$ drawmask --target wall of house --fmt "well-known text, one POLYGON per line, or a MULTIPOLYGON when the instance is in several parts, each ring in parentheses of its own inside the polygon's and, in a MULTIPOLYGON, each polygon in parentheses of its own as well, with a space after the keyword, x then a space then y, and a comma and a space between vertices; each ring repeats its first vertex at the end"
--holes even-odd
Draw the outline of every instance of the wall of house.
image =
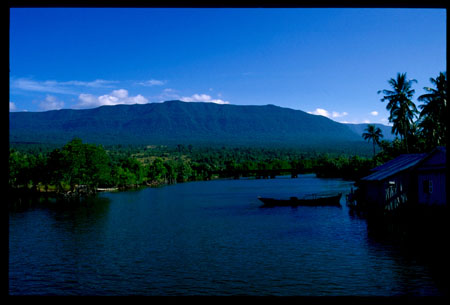
POLYGON ((363 191, 365 204, 372 206, 379 206, 383 204, 384 202, 384 187, 382 182, 374 181, 369 181, 364 183, 363 191))
POLYGON ((364 186, 365 202, 370 205, 381 207, 386 210, 395 210, 399 206, 405 204, 412 204, 417 202, 417 182, 414 175, 416 175, 411 171, 403 171, 389 177, 381 181, 365 181, 364 186))
POLYGON ((417 196, 415 190, 416 189, 415 184, 411 179, 411 174, 409 171, 398 173, 388 178, 383 181, 384 193, 385 194, 384 203, 385 210, 393 210, 397 209, 400 205, 407 204, 411 202, 415 202, 417 196))
POLYGON ((437 150, 416 168, 418 188, 418 203, 430 205, 442 205, 446 204, 446 176, 445 172, 446 164, 446 156, 445 152, 441 150, 437 150), (432 189, 428 189, 431 181, 432 189))
POLYGON ((446 181, 445 172, 438 172, 420 172, 418 175, 418 204, 437 205, 442 205, 446 204, 446 181), (427 191, 427 183, 429 186, 429 181, 433 182, 432 183, 432 190, 427 191))

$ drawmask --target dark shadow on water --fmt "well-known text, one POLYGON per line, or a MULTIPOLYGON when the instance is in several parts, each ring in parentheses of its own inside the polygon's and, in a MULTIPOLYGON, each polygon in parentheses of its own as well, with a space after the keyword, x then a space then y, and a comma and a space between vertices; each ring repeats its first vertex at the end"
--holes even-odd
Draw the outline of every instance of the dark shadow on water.
POLYGON ((400 211, 395 215, 375 216, 365 213, 360 213, 349 210, 350 217, 359 221, 364 220, 367 224, 367 233, 368 241, 381 245, 390 247, 398 252, 401 258, 407 261, 415 261, 426 268, 429 272, 440 292, 448 297, 450 284, 449 277, 449 257, 448 242, 449 238, 448 231, 449 228, 448 207, 416 207, 412 209, 407 209, 400 211))
POLYGON ((8 204, 9 212, 23 212, 32 209, 46 209, 56 212, 86 210, 94 213, 103 211, 109 207, 110 199, 97 194, 73 199, 68 200, 51 194, 41 193, 43 194, 27 194, 19 196, 12 196, 8 197, 8 204))

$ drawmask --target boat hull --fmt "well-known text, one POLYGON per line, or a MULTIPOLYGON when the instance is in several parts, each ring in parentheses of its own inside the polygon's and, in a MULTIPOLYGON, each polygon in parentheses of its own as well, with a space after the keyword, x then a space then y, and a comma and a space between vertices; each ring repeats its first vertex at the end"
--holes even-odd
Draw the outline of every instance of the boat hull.
POLYGON ((335 196, 324 197, 301 199, 294 197, 289 198, 291 199, 279 199, 259 197, 257 198, 264 203, 263 207, 287 206, 327 206, 341 206, 340 201, 342 195, 341 193, 335 196))

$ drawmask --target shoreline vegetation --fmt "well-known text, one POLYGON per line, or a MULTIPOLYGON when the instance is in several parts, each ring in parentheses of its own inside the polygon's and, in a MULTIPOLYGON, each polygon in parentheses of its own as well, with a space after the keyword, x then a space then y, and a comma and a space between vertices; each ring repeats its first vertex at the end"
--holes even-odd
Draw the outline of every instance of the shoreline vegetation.
POLYGON ((299 150, 282 148, 257 148, 195 147, 181 144, 174 146, 123 146, 119 145, 105 148, 101 145, 85 144, 80 138, 75 138, 60 148, 48 147, 44 145, 28 147, 28 150, 15 147, 9 150, 9 188, 12 198, 36 196, 53 197, 68 199, 87 196, 106 191, 119 191, 144 187, 159 187, 172 184, 193 181, 202 181, 223 178, 256 177, 270 178, 276 175, 315 173, 319 177, 336 177, 353 180, 365 175, 373 165, 373 160, 365 157, 354 156, 305 153, 299 150))

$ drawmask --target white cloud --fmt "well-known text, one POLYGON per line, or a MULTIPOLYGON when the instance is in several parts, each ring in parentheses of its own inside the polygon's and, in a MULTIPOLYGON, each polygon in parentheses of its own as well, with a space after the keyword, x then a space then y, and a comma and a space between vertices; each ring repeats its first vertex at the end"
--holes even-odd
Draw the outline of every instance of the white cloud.
POLYGON ((23 78, 19 78, 11 80, 11 89, 17 89, 27 91, 41 92, 61 94, 77 94, 75 88, 76 87, 105 88, 111 87, 110 84, 117 83, 117 81, 111 81, 98 79, 90 82, 80 81, 75 80, 63 82, 51 80, 41 81, 36 81, 31 79, 23 78))
POLYGON ((149 80, 137 83, 139 85, 151 87, 149 86, 160 86, 165 84, 167 82, 165 81, 158 80, 152 79, 150 80, 149 80))
POLYGON ((22 78, 11 81, 11 89, 18 89, 26 91, 45 92, 53 93, 68 94, 74 94, 73 90, 67 88, 61 85, 55 81, 36 81, 23 78, 22 78))
POLYGON ((80 104, 76 105, 76 108, 93 107, 97 107, 99 103, 98 98, 91 94, 80 94, 79 97, 80 104))
POLYGON ((373 116, 377 116, 379 113, 377 111, 373 111, 369 113, 373 116))
POLYGON ((57 110, 63 108, 64 104, 64 102, 59 100, 55 97, 50 95, 47 95, 44 101, 43 101, 39 104, 39 108, 44 111, 53 110, 57 110))
MULTIPOLYGON (((205 94, 194 94, 191 96, 181 96, 177 94, 177 90, 171 89, 172 88, 167 88, 163 90, 161 94, 156 97, 161 101, 159 102, 161 102, 172 99, 180 100, 186 102, 203 102, 221 104, 229 104, 229 101, 226 101, 222 99, 215 99, 210 96, 211 95, 205 94)), ((219 97, 222 97, 222 94, 218 94, 219 97)))
POLYGON ((118 89, 120 90, 115 90, 108 94, 103 95, 98 97, 91 94, 79 94, 79 103, 74 108, 90 108, 97 107, 105 105, 130 104, 145 104, 149 102, 146 98, 139 94, 135 96, 129 96, 128 90, 122 89, 118 89))
POLYGON ((308 112, 309 114, 320 115, 327 117, 330 117, 330 115, 328 111, 324 109, 318 108, 316 110, 312 112, 308 112))
POLYGON ((332 113, 332 117, 334 118, 341 117, 348 115, 348 114, 347 112, 343 112, 341 113, 333 111, 332 113))
POLYGON ((17 109, 16 105, 12 102, 10 100, 9 105, 9 110, 11 111, 15 111, 17 109))
POLYGON ((118 81, 111 81, 99 79, 89 82, 79 81, 74 81, 60 82, 61 85, 69 85, 80 86, 98 88, 109 88, 113 87, 109 84, 118 83, 118 81))
POLYGON ((188 102, 204 102, 220 104, 229 104, 229 102, 221 99, 211 99, 213 98, 209 95, 205 94, 195 94, 190 97, 184 97, 180 98, 181 101, 188 102))
POLYGON ((324 109, 320 108, 316 108, 316 110, 311 112, 307 112, 307 113, 317 115, 321 115, 330 118, 337 118, 345 116, 349 115, 348 114, 347 112, 341 112, 341 113, 334 111, 330 112, 324 109))
POLYGON ((363 120, 363 123, 370 124, 371 122, 370 121, 366 119, 367 120, 363 120))
POLYGON ((128 91, 124 89, 118 89, 120 90, 116 90, 112 91, 112 95, 120 99, 126 99, 128 96, 128 91))

